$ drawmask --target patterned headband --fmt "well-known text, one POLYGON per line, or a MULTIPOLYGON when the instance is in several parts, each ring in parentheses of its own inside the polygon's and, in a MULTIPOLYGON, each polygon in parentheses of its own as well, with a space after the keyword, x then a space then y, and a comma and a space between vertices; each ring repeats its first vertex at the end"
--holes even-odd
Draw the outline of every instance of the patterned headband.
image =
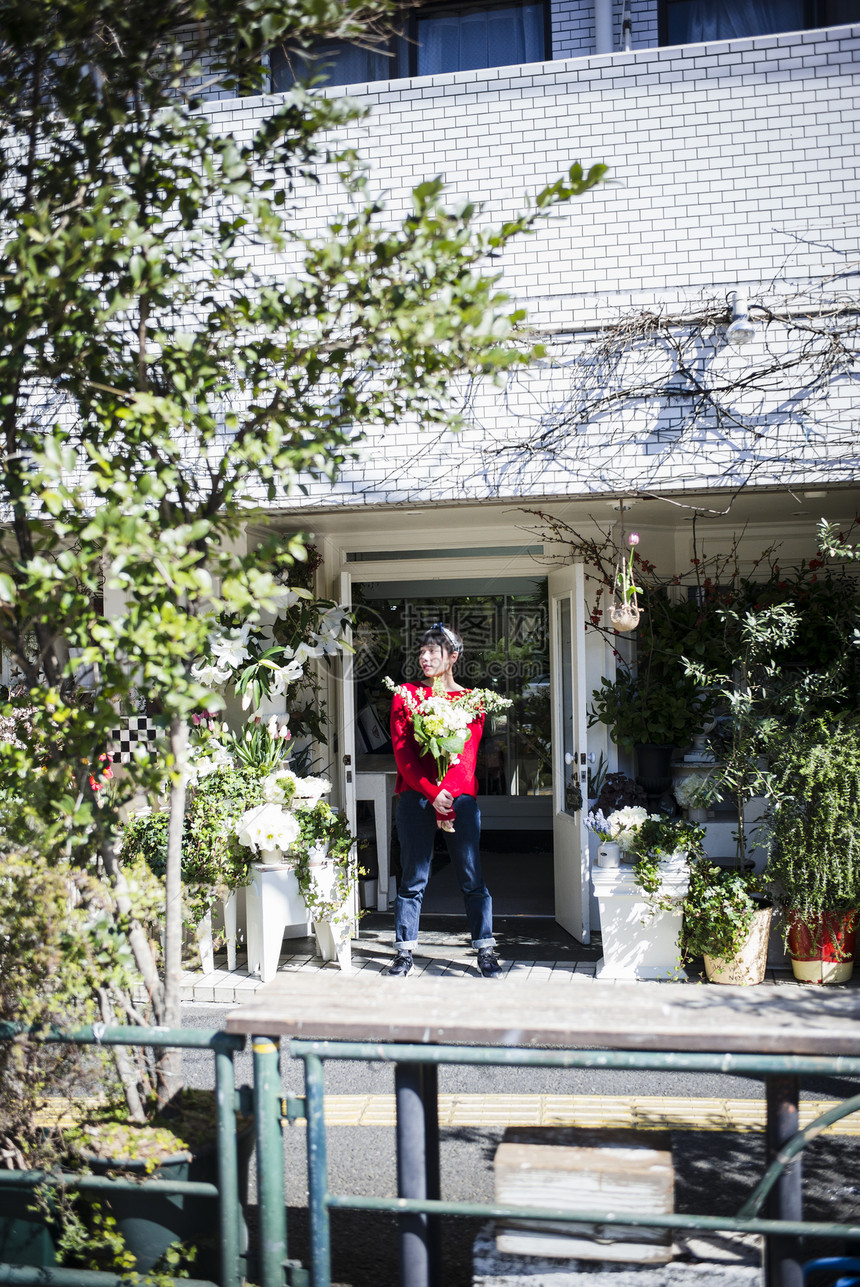
POLYGON ((441 622, 436 622, 431 629, 439 631, 450 645, 452 651, 461 652, 461 645, 451 631, 441 622))

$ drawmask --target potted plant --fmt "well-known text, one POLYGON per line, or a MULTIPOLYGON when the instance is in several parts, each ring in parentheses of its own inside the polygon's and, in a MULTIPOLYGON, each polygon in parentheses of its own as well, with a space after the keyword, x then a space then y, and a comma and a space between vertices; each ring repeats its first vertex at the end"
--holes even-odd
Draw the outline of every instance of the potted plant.
POLYGON ((635 584, 634 560, 639 539, 638 533, 630 533, 627 539, 629 553, 626 562, 620 550, 615 573, 613 589, 613 602, 608 613, 614 630, 624 633, 634 630, 639 623, 640 613, 637 595, 642 592, 640 587, 635 584))
POLYGON ((289 928, 314 926, 320 952, 324 960, 337 958, 343 968, 349 968, 348 953, 349 934, 353 920, 352 893, 358 874, 355 841, 344 818, 320 798, 331 789, 331 784, 323 778, 300 778, 287 769, 268 776, 262 783, 263 802, 242 815, 235 824, 238 842, 260 856, 260 861, 253 863, 247 896, 249 968, 266 980, 275 974, 283 936, 289 928))
POLYGON ((779 706, 790 686, 783 687, 780 657, 795 639, 799 621, 797 612, 790 604, 778 604, 753 612, 725 606, 717 612, 727 634, 737 642, 733 664, 728 670, 708 669, 690 660, 686 665, 691 678, 712 692, 719 714, 712 737, 718 762, 696 795, 704 806, 721 797, 731 797, 737 808, 734 865, 741 867, 748 863, 751 846, 746 810, 753 800, 771 796, 769 761, 785 717, 779 706))
POLYGON ((860 896, 860 729, 849 721, 817 718, 787 734, 774 764, 773 795, 768 824, 771 848, 766 874, 773 883, 785 920, 785 931, 795 977, 805 982, 834 983, 845 982, 853 972, 854 939, 860 896))
POLYGON ((717 773, 710 771, 696 771, 686 774, 683 778, 677 779, 673 785, 673 795, 679 807, 685 811, 688 820, 697 824, 705 824, 708 806, 714 799, 714 781, 717 773))
POLYGON ((601 810, 590 811, 585 820, 586 827, 598 836, 600 843, 598 850, 598 867, 619 867, 622 848, 628 848, 636 830, 648 817, 647 810, 640 806, 628 806, 613 810, 607 818, 601 810))
POLYGON ((685 959, 703 957, 707 980, 715 983, 747 986, 761 983, 765 977, 772 910, 771 900, 763 895, 761 879, 753 871, 736 867, 728 868, 705 857, 691 865, 689 888, 684 900, 682 949, 685 959))
POLYGON ((701 854, 703 831, 685 820, 661 815, 649 815, 643 810, 629 809, 629 826, 620 832, 620 844, 628 859, 617 867, 597 868, 591 873, 599 906, 603 957, 598 965, 597 976, 615 979, 683 978, 680 943, 683 919, 683 902, 689 885, 690 862, 701 854))

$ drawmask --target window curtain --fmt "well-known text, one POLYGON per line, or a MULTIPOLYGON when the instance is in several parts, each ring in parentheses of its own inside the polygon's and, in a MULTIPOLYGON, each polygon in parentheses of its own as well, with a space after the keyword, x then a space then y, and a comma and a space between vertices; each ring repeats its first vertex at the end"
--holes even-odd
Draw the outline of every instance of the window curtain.
POLYGON ((417 72, 422 75, 509 65, 543 60, 544 54, 543 5, 539 3, 463 12, 455 11, 417 18, 417 72))
POLYGON ((682 44, 770 34, 804 29, 804 0, 677 0, 669 5, 669 44, 682 44))
POLYGON ((280 49, 273 50, 270 56, 271 89, 274 93, 289 90, 295 82, 296 77, 304 78, 312 76, 321 78, 321 83, 338 86, 349 85, 390 78, 396 74, 395 60, 380 50, 364 48, 342 41, 332 41, 316 47, 311 58, 295 56, 292 65, 280 49))

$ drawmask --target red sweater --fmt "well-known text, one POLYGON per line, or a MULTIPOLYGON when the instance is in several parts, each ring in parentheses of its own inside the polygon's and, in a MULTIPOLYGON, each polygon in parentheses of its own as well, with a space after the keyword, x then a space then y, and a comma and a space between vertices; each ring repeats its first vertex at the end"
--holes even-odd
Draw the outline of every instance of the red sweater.
MULTIPOLYGON (((413 734, 410 710, 400 694, 394 694, 391 715, 391 736, 398 773, 395 789, 397 794, 407 790, 417 791, 433 802, 442 789, 447 789, 455 798, 461 795, 477 796, 476 760, 484 723, 484 714, 479 714, 469 725, 469 736, 457 763, 449 768, 441 782, 437 781, 436 763, 429 753, 421 754, 413 734)), ((420 701, 431 695, 432 689, 425 685, 405 684, 406 688, 420 701)), ((450 697, 459 695, 451 692, 450 697)))

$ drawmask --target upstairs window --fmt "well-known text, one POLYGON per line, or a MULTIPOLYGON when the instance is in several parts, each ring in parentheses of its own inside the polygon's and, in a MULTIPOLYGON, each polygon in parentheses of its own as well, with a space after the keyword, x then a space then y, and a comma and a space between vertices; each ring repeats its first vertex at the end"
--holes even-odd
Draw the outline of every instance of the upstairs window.
POLYGON ((324 42, 315 48, 312 58, 288 56, 283 49, 273 49, 269 56, 270 82, 272 92, 287 91, 297 78, 317 77, 318 82, 326 85, 339 86, 389 79, 396 75, 396 61, 389 44, 376 47, 363 47, 343 41, 324 42))
POLYGON ((376 48, 366 48, 343 41, 326 42, 315 49, 311 58, 296 58, 279 49, 270 53, 270 80, 272 92, 287 91, 297 77, 316 76, 319 83, 336 86, 542 61, 551 47, 548 25, 548 0, 472 0, 466 3, 449 3, 441 0, 408 11, 403 17, 403 34, 376 48))
POLYGON ((414 35, 411 51, 414 56, 414 75, 428 75, 541 61, 545 56, 545 17, 543 4, 538 3, 478 4, 426 6, 418 9, 412 20, 414 35))
POLYGON ((661 44, 674 45, 766 35, 844 24, 860 20, 860 0, 663 0, 661 8, 661 44))

